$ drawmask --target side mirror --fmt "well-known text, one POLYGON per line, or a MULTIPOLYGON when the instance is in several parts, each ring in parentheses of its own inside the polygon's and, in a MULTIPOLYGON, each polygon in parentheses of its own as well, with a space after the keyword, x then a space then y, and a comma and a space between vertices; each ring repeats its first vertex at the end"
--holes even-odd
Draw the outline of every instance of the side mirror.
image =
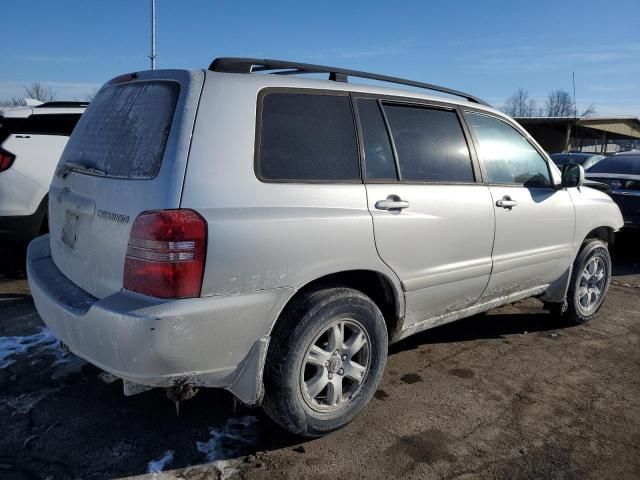
POLYGON ((585 174, 584 169, 582 165, 576 164, 566 164, 562 171, 562 187, 566 188, 579 187, 583 185, 585 178, 585 174))

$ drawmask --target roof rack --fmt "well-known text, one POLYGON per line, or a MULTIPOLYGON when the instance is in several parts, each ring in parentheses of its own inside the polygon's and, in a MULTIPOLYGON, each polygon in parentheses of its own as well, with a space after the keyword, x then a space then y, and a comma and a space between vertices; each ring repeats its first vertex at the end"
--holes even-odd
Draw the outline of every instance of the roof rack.
POLYGON ((209 70, 218 72, 233 73, 270 72, 274 74, 287 75, 313 73, 329 73, 329 80, 347 82, 349 76, 410 86, 439 92, 464 98, 469 101, 487 106, 491 106, 486 102, 469 94, 463 92, 432 84, 395 77, 347 69, 312 64, 266 59, 223 57, 214 60, 209 66, 209 70))
POLYGON ((34 108, 76 108, 87 107, 90 103, 87 101, 50 101, 52 102, 47 102, 37 106, 34 108))

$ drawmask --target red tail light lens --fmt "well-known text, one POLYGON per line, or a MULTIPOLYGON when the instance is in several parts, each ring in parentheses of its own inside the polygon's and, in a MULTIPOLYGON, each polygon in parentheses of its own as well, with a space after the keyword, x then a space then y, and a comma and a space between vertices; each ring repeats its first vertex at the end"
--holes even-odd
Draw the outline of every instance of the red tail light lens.
POLYGON ((125 262, 123 285, 125 289, 159 298, 186 298, 199 296, 201 291, 206 251, 207 222, 194 210, 180 209, 178 210, 164 210, 144 212, 137 217, 131 230, 125 262))
POLYGON ((1 148, 0 149, 0 172, 1 172, 5 171, 11 167, 15 159, 15 155, 1 148))

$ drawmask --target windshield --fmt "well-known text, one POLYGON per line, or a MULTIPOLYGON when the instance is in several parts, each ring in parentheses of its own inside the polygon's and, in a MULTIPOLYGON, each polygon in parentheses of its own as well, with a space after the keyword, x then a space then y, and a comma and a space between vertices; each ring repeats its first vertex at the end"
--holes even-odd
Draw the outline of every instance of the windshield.
POLYGON ((589 170, 589 173, 606 173, 625 174, 640 175, 640 155, 625 155, 623 156, 612 156, 598 163, 589 170))
POLYGON ((127 83, 103 88, 90 105, 78 123, 62 156, 61 163, 74 163, 102 172, 106 175, 131 178, 153 178, 158 174, 172 122, 179 91, 179 85, 173 82, 161 82, 155 81, 127 83))

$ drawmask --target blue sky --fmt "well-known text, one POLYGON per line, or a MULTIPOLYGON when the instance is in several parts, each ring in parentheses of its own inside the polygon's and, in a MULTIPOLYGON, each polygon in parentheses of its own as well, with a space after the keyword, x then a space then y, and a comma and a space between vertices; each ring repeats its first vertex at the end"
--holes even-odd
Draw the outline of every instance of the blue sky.
MULTIPOLYGON (((200 0, 157 0, 157 28, 158 68, 205 68, 215 56, 245 56, 286 59, 341 66, 416 79, 468 91, 498 106, 520 86, 541 102, 550 90, 560 88, 571 91, 571 72, 576 72, 578 106, 594 103, 599 114, 640 116, 640 0, 620 0, 610 3, 589 0, 575 1, 424 1, 303 2, 200 0)), ((58 91, 58 99, 83 99, 90 91, 119 73, 148 69, 150 0, 1 0, 2 36, 0 55, 0 99, 21 95, 23 85, 38 80, 58 91)))

